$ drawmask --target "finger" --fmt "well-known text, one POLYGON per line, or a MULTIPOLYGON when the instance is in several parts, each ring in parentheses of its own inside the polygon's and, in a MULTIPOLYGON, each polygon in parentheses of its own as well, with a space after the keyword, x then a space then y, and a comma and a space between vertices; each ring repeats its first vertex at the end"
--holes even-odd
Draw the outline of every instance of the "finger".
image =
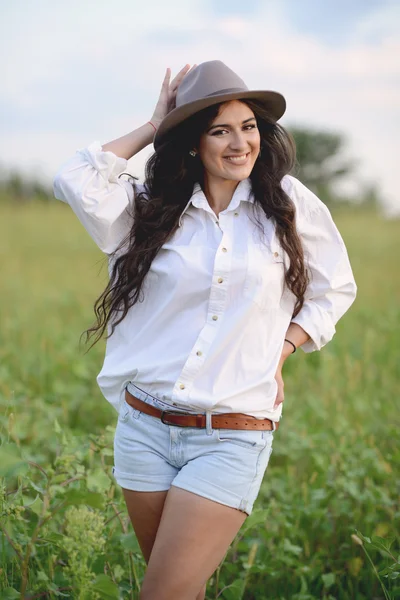
POLYGON ((169 68, 167 68, 162 84, 161 89, 161 93, 163 94, 168 93, 168 91, 170 83, 171 69, 169 68))
POLYGON ((166 73, 163 81, 162 88, 167 87, 169 86, 169 82, 171 74, 171 70, 169 67, 166 69, 166 73))
POLYGON ((178 86, 181 81, 186 74, 190 69, 190 65, 188 64, 186 64, 171 82, 171 86, 173 89, 178 86))

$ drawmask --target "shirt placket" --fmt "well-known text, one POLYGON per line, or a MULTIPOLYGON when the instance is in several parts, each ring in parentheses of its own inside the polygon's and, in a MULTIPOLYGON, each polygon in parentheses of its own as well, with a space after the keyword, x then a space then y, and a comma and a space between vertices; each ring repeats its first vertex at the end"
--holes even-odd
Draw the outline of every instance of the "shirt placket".
POLYGON ((173 399, 177 402, 183 402, 190 407, 189 399, 194 380, 207 358, 212 344, 217 336, 225 312, 228 295, 228 287, 233 261, 233 219, 237 212, 230 211, 220 215, 217 220, 214 213, 209 207, 204 207, 207 213, 207 217, 213 220, 215 227, 219 228, 222 234, 219 246, 216 251, 212 276, 206 322, 200 333, 176 382, 173 391, 173 399))

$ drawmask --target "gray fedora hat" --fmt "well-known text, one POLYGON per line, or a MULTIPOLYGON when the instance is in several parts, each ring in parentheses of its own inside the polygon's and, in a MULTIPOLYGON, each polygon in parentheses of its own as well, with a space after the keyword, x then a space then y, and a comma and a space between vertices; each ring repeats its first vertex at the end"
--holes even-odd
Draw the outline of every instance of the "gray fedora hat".
POLYGON ((159 147, 173 128, 192 115, 205 108, 220 102, 245 98, 259 100, 265 107, 276 122, 284 114, 286 107, 286 101, 282 94, 272 91, 249 90, 243 80, 233 71, 221 61, 215 60, 202 63, 189 71, 182 81, 178 88, 176 98, 176 106, 162 121, 155 134, 153 142, 155 150, 159 147))

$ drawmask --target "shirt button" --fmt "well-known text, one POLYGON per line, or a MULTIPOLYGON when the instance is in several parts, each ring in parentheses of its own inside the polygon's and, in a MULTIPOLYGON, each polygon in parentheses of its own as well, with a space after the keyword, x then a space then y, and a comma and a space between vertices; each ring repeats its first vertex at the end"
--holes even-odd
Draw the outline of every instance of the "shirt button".
POLYGON ((213 315, 212 318, 215 322, 218 318, 218 316, 217 315, 213 315))
POLYGON ((279 253, 278 252, 274 252, 274 257, 278 257, 279 255, 279 253))
POLYGON ((218 283, 222 283, 223 282, 223 278, 219 277, 218 279, 218 283))
POLYGON ((234 216, 238 216, 238 214, 240 213, 236 212, 235 211, 234 216))
POLYGON ((222 250, 222 252, 227 252, 227 248, 223 247, 222 250))
POLYGON ((184 384, 180 384, 179 388, 180 386, 180 389, 184 390, 182 389, 185 389, 185 385, 184 384))
POLYGON ((202 354, 202 350, 201 352, 200 350, 196 352, 196 354, 197 356, 201 356, 202 354))

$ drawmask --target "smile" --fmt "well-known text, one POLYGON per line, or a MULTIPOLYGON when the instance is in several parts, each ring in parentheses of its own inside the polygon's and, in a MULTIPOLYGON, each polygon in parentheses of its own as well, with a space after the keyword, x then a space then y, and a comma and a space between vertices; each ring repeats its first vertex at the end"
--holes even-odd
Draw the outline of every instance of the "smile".
POLYGON ((237 156, 232 156, 222 157, 226 160, 232 163, 233 164, 242 165, 246 163, 249 156, 250 156, 250 152, 245 154, 237 156))

